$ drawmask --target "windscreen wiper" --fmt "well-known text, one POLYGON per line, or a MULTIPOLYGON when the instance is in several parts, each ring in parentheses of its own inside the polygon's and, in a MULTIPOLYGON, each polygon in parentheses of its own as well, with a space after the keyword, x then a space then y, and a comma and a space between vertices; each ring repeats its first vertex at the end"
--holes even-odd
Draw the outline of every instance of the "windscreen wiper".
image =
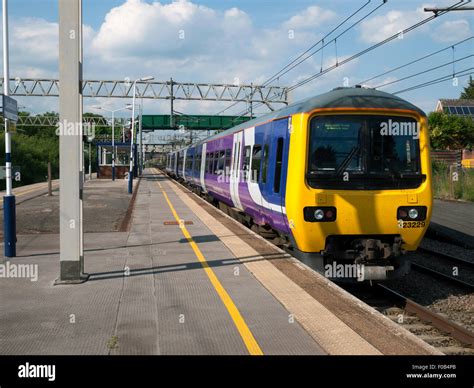
POLYGON ((356 146, 352 148, 352 149, 346 157, 337 168, 336 171, 336 176, 340 176, 349 164, 356 153, 359 152, 360 148, 359 146, 356 146))

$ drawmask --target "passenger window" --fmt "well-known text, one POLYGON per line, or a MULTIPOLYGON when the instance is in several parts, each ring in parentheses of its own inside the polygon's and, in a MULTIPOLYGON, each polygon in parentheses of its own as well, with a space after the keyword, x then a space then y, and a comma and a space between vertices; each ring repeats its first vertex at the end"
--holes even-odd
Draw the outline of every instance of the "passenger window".
POLYGON ((268 162, 269 156, 269 147, 266 143, 266 145, 264 145, 263 154, 262 173, 262 183, 266 183, 267 179, 268 162))
POLYGON ((206 173, 210 173, 212 158, 211 155, 212 157, 211 153, 207 153, 206 156, 206 173))
POLYGON ((219 154, 219 156, 217 168, 218 173, 223 172, 223 171, 225 167, 225 151, 220 151, 219 154))
POLYGON ((252 158, 251 173, 250 180, 253 182, 258 182, 259 174, 260 174, 260 170, 262 155, 262 146, 260 145, 254 145, 252 154, 252 158))
POLYGON ((244 147, 244 159, 242 167, 242 171, 244 182, 247 182, 248 180, 249 173, 250 169, 251 149, 251 146, 248 146, 244 147))
POLYGON ((245 147, 244 148, 244 155, 243 170, 245 171, 249 171, 250 167, 251 151, 251 146, 247 146, 245 147))
POLYGON ((210 154, 209 172, 211 174, 215 173, 214 172, 213 167, 214 169, 214 154, 212 151, 210 154))
POLYGON ((275 194, 280 192, 281 178, 282 169, 283 153, 283 149, 284 141, 282 137, 279 137, 277 143, 277 149, 276 160, 275 169, 274 186, 274 190, 275 194))
POLYGON ((217 151, 214 153, 213 168, 211 172, 212 174, 216 174, 217 172, 218 162, 219 158, 219 154, 217 151))
POLYGON ((201 156, 202 155, 198 154, 197 153, 194 165, 194 172, 196 173, 200 171, 201 161, 201 156))
POLYGON ((230 170, 231 164, 231 149, 226 149, 225 154, 225 168, 226 170, 230 170))

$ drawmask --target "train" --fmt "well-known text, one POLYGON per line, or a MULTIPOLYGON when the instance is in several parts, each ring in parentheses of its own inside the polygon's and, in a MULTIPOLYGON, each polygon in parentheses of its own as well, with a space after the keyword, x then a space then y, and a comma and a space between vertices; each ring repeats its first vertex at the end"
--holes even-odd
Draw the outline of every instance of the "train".
POLYGON ((263 236, 290 251, 298 258, 329 278, 338 279, 375 280, 380 281, 409 273, 409 253, 417 249, 429 225, 433 201, 428 127, 426 114, 415 105, 395 95, 358 85, 354 87, 340 87, 320 95, 314 96, 251 120, 166 155, 165 173, 182 182, 227 213, 263 236))

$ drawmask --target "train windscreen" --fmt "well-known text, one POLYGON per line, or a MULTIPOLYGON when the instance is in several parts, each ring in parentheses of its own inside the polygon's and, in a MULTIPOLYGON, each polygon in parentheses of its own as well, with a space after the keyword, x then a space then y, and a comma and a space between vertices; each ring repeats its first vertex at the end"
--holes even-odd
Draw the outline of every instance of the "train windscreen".
POLYGON ((309 153, 307 177, 309 185, 316 188, 358 189, 389 189, 418 187, 423 181, 424 177, 421 173, 419 140, 420 130, 419 124, 414 118, 394 116, 351 115, 317 116, 310 121, 309 148, 309 153))

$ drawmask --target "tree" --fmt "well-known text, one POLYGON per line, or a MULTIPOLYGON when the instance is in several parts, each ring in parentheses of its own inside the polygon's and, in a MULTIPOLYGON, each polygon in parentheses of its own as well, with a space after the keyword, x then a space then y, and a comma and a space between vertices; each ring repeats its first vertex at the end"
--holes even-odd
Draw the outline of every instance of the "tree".
POLYGON ((468 84, 464 89, 464 90, 461 94, 460 98, 463 99, 474 99, 474 81, 472 77, 473 76, 470 76, 468 84))
POLYGON ((474 121, 471 117, 467 117, 447 114, 443 112, 431 112, 428 116, 428 123, 430 131, 430 141, 433 149, 446 149, 451 150, 472 149, 474 142, 474 121))

